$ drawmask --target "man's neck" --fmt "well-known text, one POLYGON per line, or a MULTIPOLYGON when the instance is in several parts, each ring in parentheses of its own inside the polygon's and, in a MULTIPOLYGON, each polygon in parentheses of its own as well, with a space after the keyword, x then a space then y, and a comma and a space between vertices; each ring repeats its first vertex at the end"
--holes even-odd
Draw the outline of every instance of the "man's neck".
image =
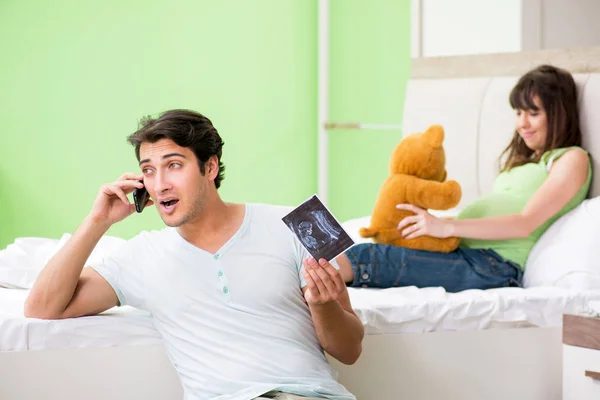
POLYGON ((217 198, 207 202, 201 214, 193 221, 177 228, 179 234, 187 241, 196 246, 212 253, 218 251, 237 231, 241 226, 243 222, 245 214, 245 204, 225 203, 218 195, 217 198))

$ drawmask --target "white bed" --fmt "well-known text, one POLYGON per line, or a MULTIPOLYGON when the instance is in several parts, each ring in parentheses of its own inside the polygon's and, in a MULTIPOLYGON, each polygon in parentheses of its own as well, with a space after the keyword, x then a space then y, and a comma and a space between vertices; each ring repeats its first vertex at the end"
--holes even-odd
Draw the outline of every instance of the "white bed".
MULTIPOLYGON (((353 306, 366 328, 365 351, 357 365, 349 368, 332 361, 340 371, 340 379, 362 399, 369 399, 373 393, 381 393, 377 398, 394 398, 394 392, 410 393, 410 398, 435 398, 430 379, 438 374, 454 392, 457 386, 451 377, 454 373, 463 379, 464 369, 451 368, 458 358, 470 360, 471 376, 482 384, 481 374, 487 376, 490 368, 500 368, 498 354, 504 354, 503 363, 505 368, 516 351, 533 367, 554 374, 552 359, 558 355, 553 343, 560 340, 556 328, 560 326, 563 313, 594 314, 588 302, 600 299, 600 291, 584 293, 557 288, 473 290, 450 294, 439 288, 420 289, 407 287, 381 290, 350 288, 353 306), (422 352, 423 346, 427 346, 428 352, 422 352)), ((52 397, 69 398, 156 399, 181 397, 181 388, 150 318, 146 313, 129 307, 111 309, 101 315, 58 321, 23 318, 23 305, 29 290, 0 289, 0 377, 0 399, 35 399, 52 392, 52 397), (66 384, 72 381, 77 381, 76 388, 66 384), (26 385, 26 380, 37 385, 26 385)), ((539 388, 547 399, 552 385, 539 388)), ((541 398, 536 391, 536 397, 526 392, 528 398, 541 398)), ((509 389, 502 397, 511 394, 513 389, 509 389)))
POLYGON ((151 319, 148 314, 130 307, 116 307, 97 316, 93 316, 63 320, 51 320, 29 319, 23 316, 24 302, 30 290, 0 289, 0 352, 15 351, 84 348, 120 346, 153 345, 161 344, 160 336, 154 327, 151 319))
MULTIPOLYGON (((591 313, 590 301, 600 299, 600 291, 583 291, 541 287, 522 289, 504 289, 448 294, 437 288, 422 289, 404 288, 381 290, 351 289, 351 299, 366 328, 362 357, 354 366, 344 366, 332 359, 340 381, 361 399, 371 400, 406 399, 416 400, 443 399, 477 400, 481 399, 560 400, 562 372, 561 317, 563 313, 591 313)), ((3 347, 0 356, 0 399, 60 398, 65 399, 152 399, 181 398, 181 388, 162 347, 152 333, 151 322, 141 313, 131 310, 73 321, 49 322, 23 319, 20 313, 25 293, 0 288, 0 343, 3 347), (73 377, 76 383, 66 386, 73 377)), ((463 189, 462 205, 489 190, 494 178, 497 155, 510 138, 514 116, 508 105, 508 94, 518 75, 543 62, 551 62, 574 71, 580 88, 585 146, 593 154, 596 172, 600 158, 600 139, 591 134, 600 130, 600 114, 591 112, 600 106, 600 52, 597 48, 575 52, 556 51, 414 60, 405 103, 403 125, 406 133, 422 131, 432 123, 442 124, 446 131, 445 143, 449 176, 459 181, 463 189)), ((600 176, 596 173, 591 195, 600 195, 600 176)))
MULTIPOLYGON (((459 332, 492 329, 506 329, 528 327, 560 327, 563 313, 594 315, 596 311, 590 305, 590 301, 600 301, 600 291, 582 292, 549 287, 493 289, 485 291, 471 290, 455 293, 446 293, 442 288, 425 288, 406 287, 380 290, 349 288, 352 305, 363 323, 367 335, 380 335, 455 331, 459 332)), ((72 349, 101 348, 120 346, 162 345, 159 333, 154 328, 151 317, 145 312, 129 307, 116 307, 99 315, 65 320, 42 320, 23 317, 23 306, 29 290, 0 289, 0 351, 9 352, 72 349)))
POLYGON ((154 328, 150 317, 145 313, 129 307, 115 308, 97 316, 57 321, 28 319, 23 316, 23 305, 29 290, 9 289, 0 288, 0 399, 6 400, 13 399, 159 399, 182 398, 182 389, 167 356, 158 333, 154 328))

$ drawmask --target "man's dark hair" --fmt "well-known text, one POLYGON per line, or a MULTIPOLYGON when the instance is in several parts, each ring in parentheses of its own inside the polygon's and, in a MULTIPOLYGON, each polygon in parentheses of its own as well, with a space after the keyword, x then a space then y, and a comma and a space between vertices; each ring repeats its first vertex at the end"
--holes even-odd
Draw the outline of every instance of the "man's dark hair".
POLYGON ((224 166, 221 161, 223 142, 216 129, 208 118, 194 111, 178 109, 164 112, 156 119, 149 117, 142 118, 139 124, 139 129, 128 137, 128 142, 134 146, 137 159, 140 161, 140 147, 143 142, 154 143, 162 139, 170 139, 179 146, 190 148, 197 158, 202 175, 205 175, 205 165, 211 156, 216 156, 219 164, 219 172, 214 181, 217 190, 224 178, 224 166))

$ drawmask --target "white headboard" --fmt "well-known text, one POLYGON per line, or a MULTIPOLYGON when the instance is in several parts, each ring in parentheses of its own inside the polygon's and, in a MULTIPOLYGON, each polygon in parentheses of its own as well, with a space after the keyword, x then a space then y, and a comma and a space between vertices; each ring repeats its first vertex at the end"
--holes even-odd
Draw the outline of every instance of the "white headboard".
POLYGON ((600 47, 586 49, 545 51, 484 55, 430 58, 413 59, 404 107, 403 128, 405 134, 424 131, 431 124, 442 124, 446 133, 444 145, 446 151, 448 178, 456 180, 462 185, 463 195, 459 208, 490 191, 497 172, 498 158, 509 142, 514 130, 514 112, 510 107, 508 98, 511 89, 522 74, 542 63, 549 63, 566 69, 573 73, 579 89, 580 114, 583 137, 583 146, 591 153, 595 172, 590 196, 600 196, 600 47))

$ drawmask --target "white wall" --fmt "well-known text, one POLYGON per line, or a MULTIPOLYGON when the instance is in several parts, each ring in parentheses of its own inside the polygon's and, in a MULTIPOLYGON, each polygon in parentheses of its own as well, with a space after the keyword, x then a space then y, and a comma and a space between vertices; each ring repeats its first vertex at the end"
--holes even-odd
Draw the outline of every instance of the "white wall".
POLYGON ((600 45, 600 0, 412 0, 412 57, 427 57, 472 54, 511 52, 542 49, 587 47, 600 45))
POLYGON ((422 11, 424 17, 422 28, 422 56, 426 57, 437 56, 502 52, 512 52, 520 50, 521 24, 521 0, 423 0, 422 11))
POLYGON ((547 49, 584 47, 600 45, 600 0, 542 0, 543 4, 542 13, 542 48, 547 49))

